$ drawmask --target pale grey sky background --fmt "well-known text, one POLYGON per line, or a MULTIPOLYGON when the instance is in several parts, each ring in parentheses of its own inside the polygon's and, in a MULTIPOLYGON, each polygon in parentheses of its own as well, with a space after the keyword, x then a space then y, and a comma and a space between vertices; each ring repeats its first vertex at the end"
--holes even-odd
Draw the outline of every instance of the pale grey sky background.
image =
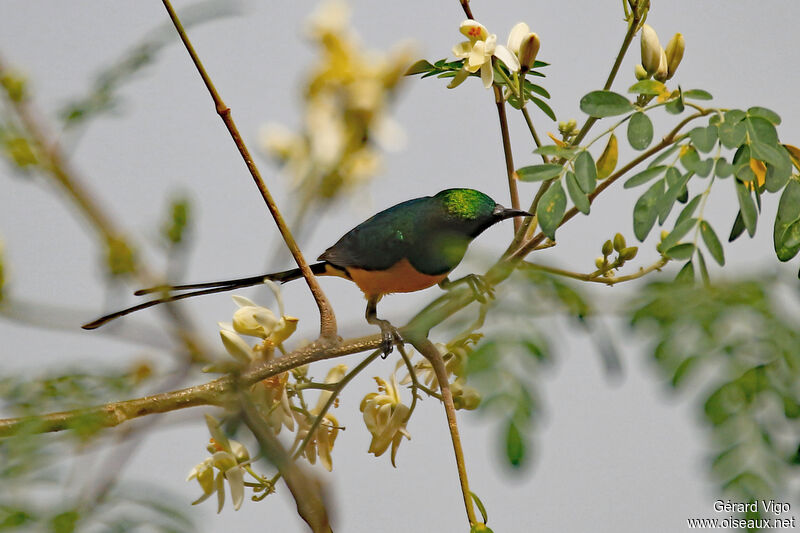
MULTIPOLYGON (((510 473, 502 464, 495 427, 471 413, 459 413, 471 483, 489 510, 489 524, 496 532, 533 531, 684 531, 687 517, 714 517, 715 486, 707 477, 706 434, 697 422, 698 408, 694 395, 673 396, 658 378, 639 342, 623 351, 624 378, 610 383, 591 344, 561 321, 556 364, 539 379, 545 412, 535 434, 536 461, 523 472, 510 473)), ((122 112, 93 121, 74 150, 74 165, 140 244, 153 239, 169 193, 187 190, 195 204, 197 231, 186 279, 198 281, 259 273, 278 236, 276 230, 178 37, 150 68, 124 87, 122 112)), ((78 329, 80 324, 104 309, 132 301, 119 295, 106 306, 94 238, 74 211, 38 180, 21 179, 1 170, 0 224, 14 297, 75 308, 72 328, 57 332, 1 321, 3 372, 35 371, 68 361, 115 365, 159 352, 78 329)), ((312 237, 300 243, 311 259, 366 216, 400 201, 458 185, 478 188, 507 204, 503 159, 495 110, 490 94, 475 79, 450 92, 442 81, 412 79, 405 87, 394 115, 408 134, 406 149, 386 156, 384 172, 369 187, 369 198, 337 205, 312 237)), ((395 361, 378 362, 346 392, 336 415, 347 428, 336 440, 333 474, 324 474, 336 502, 335 531, 466 531, 444 410, 431 399, 422 403, 408 427, 413 439, 401 445, 395 470, 387 458, 366 455, 369 439, 357 406, 362 395, 373 387, 371 375, 389 375, 395 361)), ((796 1, 654 0, 649 21, 665 43, 674 32, 683 32, 688 48, 675 80, 685 88, 709 89, 719 107, 771 107, 784 118, 778 130, 784 142, 800 144, 796 28, 800 7, 796 1)), ((28 73, 38 106, 51 113, 71 97, 87 92, 91 78, 167 17, 160 2, 3 0, 0 4, 0 52, 5 60, 28 73)), ((296 126, 300 121, 296 88, 313 54, 301 30, 315 2, 244 2, 244 14, 194 27, 189 33, 247 141, 255 148, 259 126, 270 120, 296 126)), ((619 1, 473 1, 474 15, 504 42, 513 24, 525 20, 542 38, 540 58, 551 63, 544 81, 559 119, 584 118, 577 106, 582 94, 602 86, 625 31, 619 1)), ((406 38, 416 42, 422 58, 448 57, 464 16, 456 0, 431 2, 353 2, 353 23, 368 47, 384 49, 406 38)), ((126 465, 126 479, 146 479, 179 493, 187 506, 200 493, 199 486, 183 482, 188 470, 206 456, 207 435, 200 408, 166 417, 126 465)), ((616 186, 593 205, 591 220, 579 216, 559 232, 559 246, 541 255, 554 264, 589 270, 603 240, 620 230, 633 242, 631 209, 641 190, 625 191, 616 186)), ((279 494, 234 512, 229 503, 219 516, 211 502, 192 509, 204 531, 305 531, 283 486, 279 494)), ((755 242, 743 238, 727 249, 728 276, 774 266, 770 231, 778 198, 769 197, 755 242)), ((333 279, 324 283, 345 335, 371 332, 363 320, 363 298, 354 286, 333 279)), ((234 307, 227 294, 186 302, 211 345, 217 345, 216 322, 229 319, 234 307)), ((313 338, 317 313, 303 283, 283 287, 289 313, 302 318, 300 336, 313 338)), ((419 294, 393 296, 381 303, 380 314, 400 324, 439 292, 434 288, 419 294)), ((506 224, 482 235, 457 273, 465 273, 511 233, 506 224)), ((726 235, 735 212, 733 190, 711 199, 712 221, 726 235)), ((535 163, 522 119, 511 114, 516 166, 535 163)), ((280 206, 292 192, 263 158, 258 161, 280 206)), ((635 81, 632 72, 638 57, 638 37, 613 89, 623 92, 635 81)), ((555 125, 536 111, 540 131, 555 131, 555 125)), ((641 259, 656 257, 653 241, 642 246, 641 259)), ((621 289, 596 291, 611 302, 621 289)), ((100 462, 93 456, 82 459, 88 472, 100 462)), ((133 320, 153 323, 159 314, 147 313, 133 320)), ((522 194, 531 195, 536 189, 521 183, 522 194)), ((340 361, 354 367, 361 355, 340 361)), ((272 302, 264 291, 258 301, 272 302)))

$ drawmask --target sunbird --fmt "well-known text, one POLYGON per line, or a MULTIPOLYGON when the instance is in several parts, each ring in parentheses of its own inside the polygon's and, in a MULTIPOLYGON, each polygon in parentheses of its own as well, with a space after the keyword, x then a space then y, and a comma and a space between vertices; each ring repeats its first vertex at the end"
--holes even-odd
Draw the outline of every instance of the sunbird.
MULTIPOLYGON (((363 292, 368 302, 365 315, 367 322, 381 328, 384 354, 391 352, 394 341, 399 339, 397 332, 388 321, 377 317, 377 303, 386 294, 418 291, 438 284, 444 289, 451 285, 448 275, 462 260, 471 241, 495 223, 517 216, 532 216, 527 211, 505 208, 483 193, 473 189, 455 188, 441 191, 437 194, 405 201, 380 212, 349 231, 322 254, 310 268, 316 276, 337 276, 354 282, 363 292)), ((159 286, 136 291, 135 295, 176 291, 193 291, 167 295, 109 314, 82 326, 86 329, 94 329, 114 319, 158 304, 260 284, 267 280, 283 283, 303 277, 300 268, 232 280, 169 286, 159 286)))

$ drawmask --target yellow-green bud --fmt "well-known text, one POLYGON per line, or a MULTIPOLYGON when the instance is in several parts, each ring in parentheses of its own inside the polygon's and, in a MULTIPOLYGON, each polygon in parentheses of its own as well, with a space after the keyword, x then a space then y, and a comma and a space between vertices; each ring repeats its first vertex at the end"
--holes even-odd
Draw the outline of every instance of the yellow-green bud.
POLYGON ((4 73, 0 78, 0 84, 6 92, 9 99, 14 102, 22 102, 27 97, 26 79, 21 75, 17 73, 4 73))
POLYGON ((660 238, 662 241, 669 235, 669 231, 665 230, 662 230, 660 234, 660 238))
POLYGON ((595 260, 595 264, 598 269, 602 269, 605 265, 606 261, 604 257, 597 257, 595 260))
POLYGON ((536 33, 531 33, 524 37, 520 45, 519 54, 519 59, 522 71, 523 72, 530 70, 534 65, 540 46, 540 39, 536 33))
POLYGON ((609 256, 613 251, 613 245, 611 240, 606 240, 602 247, 602 252, 604 256, 609 256))
POLYGON ((666 81, 668 77, 668 63, 666 53, 662 48, 660 62, 657 70, 654 75, 655 79, 662 82, 666 81))
POLYGON ((645 69, 641 64, 637 64, 635 68, 635 76, 637 80, 644 80, 649 78, 650 76, 645 69))
POLYGON ((577 126, 577 122, 575 118, 571 119, 567 122, 567 126, 570 130, 571 131, 575 130, 577 126))
POLYGON ((638 247, 625 247, 620 252, 620 258, 625 261, 631 260, 636 257, 638 251, 638 247))
POLYGON ((624 248, 626 247, 626 242, 624 237, 621 233, 617 233, 614 237, 613 246, 616 251, 619 252, 624 248))
POLYGON ((670 41, 666 49, 666 53, 668 68, 668 73, 667 80, 673 77, 682 59, 685 48, 685 40, 681 33, 676 33, 670 41))
POLYGON ((653 74, 658 70, 660 61, 661 49, 657 34, 653 28, 647 24, 643 24, 641 32, 641 53, 642 65, 649 74, 653 74))

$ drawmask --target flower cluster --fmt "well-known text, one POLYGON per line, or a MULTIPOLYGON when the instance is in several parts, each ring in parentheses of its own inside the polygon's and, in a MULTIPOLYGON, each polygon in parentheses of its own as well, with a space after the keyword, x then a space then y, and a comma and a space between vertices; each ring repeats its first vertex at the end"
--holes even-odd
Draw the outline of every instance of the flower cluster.
POLYGON ((494 81, 494 71, 493 58, 499 59, 512 73, 522 72, 523 74, 532 68, 539 50, 540 42, 538 35, 530 32, 528 25, 523 22, 516 24, 510 33, 506 47, 497 43, 497 34, 490 34, 485 26, 474 20, 469 19, 462 22, 459 30, 468 40, 459 43, 453 47, 452 52, 454 56, 464 60, 462 68, 447 87, 453 88, 461 84, 469 75, 480 71, 480 76, 485 88, 491 87, 494 81))
POLYGON ((244 498, 244 474, 249 464, 250 456, 245 446, 238 442, 227 438, 222 431, 218 421, 210 415, 206 415, 206 422, 211 436, 210 443, 207 448, 212 455, 194 467, 188 475, 187 482, 196 478, 204 494, 192 504, 198 504, 209 498, 212 494, 216 493, 218 501, 218 513, 222 510, 225 500, 225 482, 227 481, 230 489, 232 502, 236 511, 240 508, 244 498))
POLYGON ((661 47, 657 34, 651 26, 644 24, 641 30, 641 64, 636 66, 636 78, 642 80, 652 77, 659 81, 663 82, 673 77, 683 57, 685 46, 685 40, 681 33, 676 33, 668 44, 666 50, 661 47))
POLYGON ((321 58, 313 68, 305 84, 305 123, 301 132, 294 132, 282 125, 268 124, 262 130, 262 148, 284 168, 301 194, 303 206, 314 200, 329 200, 372 177, 379 171, 381 158, 376 143, 385 149, 395 149, 404 142, 401 129, 389 116, 387 111, 412 56, 408 46, 402 46, 387 54, 366 51, 353 30, 348 26, 349 12, 344 2, 329 0, 312 15, 308 28, 309 37, 321 50, 321 58))
POLYGON ((402 402, 398 383, 394 372, 389 382, 379 377, 374 377, 378 387, 378 391, 367 394, 363 399, 360 406, 365 424, 372 437, 368 451, 377 457, 383 454, 391 443, 391 462, 395 467, 396 452, 403 437, 411 438, 406 429, 406 424, 410 415, 410 408, 402 402))

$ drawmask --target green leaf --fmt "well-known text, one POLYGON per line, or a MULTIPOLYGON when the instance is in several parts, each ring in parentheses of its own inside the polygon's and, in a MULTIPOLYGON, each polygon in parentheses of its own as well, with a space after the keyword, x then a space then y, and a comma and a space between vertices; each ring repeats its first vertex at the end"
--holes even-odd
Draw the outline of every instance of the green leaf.
POLYGON ((692 243, 682 243, 674 246, 666 250, 665 254, 670 257, 674 259, 680 260, 687 259, 691 258, 695 250, 695 245, 692 243))
POLYGON ((747 112, 748 116, 755 117, 759 117, 763 118, 767 120, 774 125, 780 125, 781 119, 779 115, 773 111, 769 109, 755 106, 748 109, 747 112))
POLYGON ((590 210, 590 202, 585 192, 581 188, 574 173, 569 170, 566 175, 566 183, 569 196, 576 208, 584 214, 589 214, 590 210))
POLYGON ((733 115, 733 118, 729 119, 726 113, 726 120, 718 125, 718 133, 720 140, 725 148, 732 149, 736 148, 746 141, 747 129, 745 124, 740 120, 735 122, 736 115, 733 115))
POLYGON ((720 157, 720 158, 716 160, 715 167, 715 172, 716 176, 723 179, 732 176, 734 168, 724 157, 720 157))
POLYGON ((750 116, 743 121, 750 136, 750 141, 759 141, 769 145, 778 145, 778 137, 777 132, 773 124, 766 119, 758 116, 750 116))
POLYGON ((520 168, 516 171, 520 181, 530 182, 541 181, 557 177, 563 169, 562 165, 545 163, 547 164, 543 164, 533 165, 520 168))
POLYGON ((405 73, 406 76, 409 76, 423 73, 431 71, 435 68, 431 63, 424 59, 421 59, 409 67, 405 73))
POLYGON ((702 195, 698 194, 685 206, 679 215, 675 222, 676 226, 685 220, 693 216, 694 212, 698 206, 701 200, 702 195))
POLYGON ((666 177, 667 190, 665 194, 660 197, 657 203, 658 221, 659 225, 663 224, 667 218, 675 202, 685 192, 689 196, 685 186, 694 174, 692 171, 682 175, 676 167, 671 167, 667 170, 666 177))
POLYGON ((685 109, 682 92, 678 97, 670 101, 665 105, 665 109, 668 113, 673 114, 681 114, 685 109))
POLYGON ((688 261, 681 269, 676 276, 675 281, 676 283, 685 284, 694 284, 694 269, 692 261, 688 261))
POLYGON ((516 467, 520 466, 525 456, 525 443, 519 429, 513 420, 510 421, 506 435, 506 454, 509 461, 512 466, 516 467))
POLYGON ((593 117, 598 118, 621 115, 633 110, 633 106, 626 97, 617 93, 610 91, 592 91, 583 97, 580 102, 580 109, 585 113, 593 117))
POLYGON ((703 282, 707 287, 710 283, 710 277, 708 272, 706 263, 702 253, 698 248, 697 252, 697 256, 698 264, 703 282))
POLYGON ((724 266, 725 262, 723 249, 717 236, 713 229, 708 223, 707 221, 703 220, 700 225, 700 231, 705 244, 709 252, 717 263, 721 266, 724 266))
POLYGON ((782 147, 780 149, 759 141, 754 141, 750 143, 751 157, 773 165, 781 165, 784 161, 784 154, 788 160, 788 155, 782 147))
POLYGON ((653 124, 647 115, 642 112, 635 112, 632 116, 628 124, 627 133, 627 137, 630 144, 635 150, 643 150, 649 146, 653 138, 653 124))
POLYGON ((543 155, 568 159, 572 159, 578 149, 577 147, 563 147, 556 145, 545 145, 535 149, 532 153, 543 155))
POLYGON ((689 135, 693 145, 702 152, 706 153, 711 151, 714 147, 718 139, 717 132, 717 127, 712 125, 705 127, 699 127, 695 128, 689 132, 689 135))
POLYGON ((749 235, 753 237, 756 230, 757 218, 757 213, 755 205, 749 190, 741 181, 735 180, 737 196, 740 207, 740 211, 744 225, 747 230, 749 235))
POLYGON ((677 150, 682 146, 678 144, 673 144, 672 146, 663 152, 649 163, 647 167, 652 167, 657 166, 673 154, 677 150))
POLYGON ((672 388, 677 388, 682 385, 685 380, 690 374, 690 372, 695 365, 700 359, 698 356, 690 356, 681 361, 681 362, 676 369, 671 381, 672 388))
POLYGON ((591 155, 588 151, 583 151, 578 154, 574 163, 577 182, 583 192, 587 194, 593 192, 596 186, 597 174, 597 170, 595 162, 591 155))
POLYGON ((548 104, 544 101, 536 97, 531 95, 530 100, 552 120, 556 122, 556 115, 548 104))
POLYGON ((692 229, 694 228, 697 223, 697 219, 693 218, 690 218, 677 225, 663 240, 660 246, 662 250, 669 250, 679 243, 682 238, 692 229))
POLYGON ((631 86, 628 90, 629 93, 649 95, 653 95, 653 96, 661 94, 666 90, 666 86, 661 82, 651 79, 641 80, 631 86))
POLYGON ((691 89, 683 92, 684 99, 685 98, 699 100, 710 100, 713 98, 711 94, 705 90, 699 89, 691 89))
MULTIPOLYGON (((623 187, 626 189, 632 188, 645 183, 662 174, 668 168, 667 166, 656 166, 643 170, 630 178, 624 183, 623 187)), ((668 167, 671 168, 675 167, 668 167)))
POLYGON ((658 216, 658 211, 656 207, 659 198, 664 194, 665 180, 662 178, 653 184, 636 202, 633 213, 633 223, 635 235, 639 241, 644 241, 655 223, 658 216))
POLYGON ((710 173, 713 167, 713 159, 702 160, 694 146, 689 146, 683 153, 680 158, 681 163, 686 169, 706 178, 710 173))
POLYGON ((488 522, 488 514, 484 505, 478 496, 474 492, 470 491, 470 494, 479 510, 481 514, 484 525, 488 522))
POLYGON ((745 227, 742 215, 741 210, 739 210, 736 217, 729 236, 728 242, 731 242, 737 239, 744 231, 745 227))
POLYGON ((562 220, 566 207, 566 196, 560 182, 555 180, 541 198, 537 210, 538 220, 543 233, 552 240, 555 240, 555 232, 562 220))
POLYGON ((787 261, 793 258, 800 250, 800 183, 794 179, 789 182, 781 196, 777 212, 773 233, 774 248, 779 261, 787 261))
POLYGON ((768 162, 765 185, 767 191, 772 192, 776 192, 784 187, 791 177, 792 173, 792 162, 788 151, 782 146, 778 146, 777 151, 779 158, 777 162, 773 164, 768 162))

